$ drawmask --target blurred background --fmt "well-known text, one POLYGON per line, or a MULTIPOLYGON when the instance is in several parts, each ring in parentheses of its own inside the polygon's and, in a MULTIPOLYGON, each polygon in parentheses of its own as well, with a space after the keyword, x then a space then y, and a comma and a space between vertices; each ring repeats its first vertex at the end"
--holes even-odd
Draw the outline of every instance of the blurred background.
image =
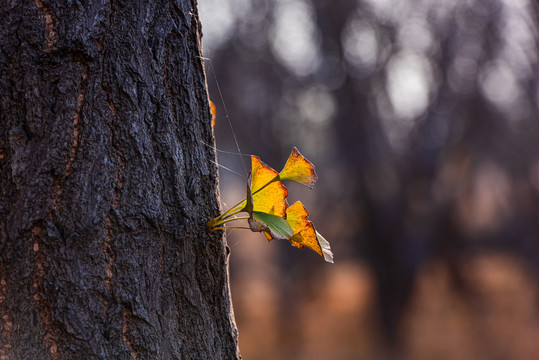
MULTIPOLYGON (((215 131, 217 148, 237 154, 230 119, 242 153, 259 155, 263 161, 280 171, 294 145, 316 165, 319 180, 313 190, 294 184, 289 184, 289 204, 301 198, 318 230, 331 244, 336 264, 327 264, 315 252, 293 248, 286 242, 267 243, 263 235, 241 230, 229 232, 231 286, 242 355, 248 360, 283 359, 539 359, 538 267, 539 249, 539 4, 534 0, 276 0, 199 0, 206 68, 210 97, 217 107, 215 131)), ((250 158, 219 151, 221 197, 224 209, 243 198, 250 158)))

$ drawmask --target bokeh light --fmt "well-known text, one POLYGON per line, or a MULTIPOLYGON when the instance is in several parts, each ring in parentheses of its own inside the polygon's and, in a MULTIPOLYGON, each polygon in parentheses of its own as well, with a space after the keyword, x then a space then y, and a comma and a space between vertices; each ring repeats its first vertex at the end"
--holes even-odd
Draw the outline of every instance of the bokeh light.
MULTIPOLYGON (((233 302, 240 333, 240 349, 246 359, 539 359, 538 265, 539 261, 539 151, 539 5, 533 0, 401 0, 339 0, 199 0, 206 62, 210 97, 217 106, 216 140, 219 150, 256 154, 273 167, 280 168, 294 145, 315 164, 320 179, 312 190, 290 185, 290 200, 303 199, 318 230, 331 242, 336 264, 329 265, 312 252, 296 250, 284 242, 267 243, 262 235, 235 231, 228 233, 233 302), (240 149, 236 147, 232 130, 237 137, 240 149)), ((230 154, 219 152, 221 197, 224 209, 243 196, 249 159, 230 154)))

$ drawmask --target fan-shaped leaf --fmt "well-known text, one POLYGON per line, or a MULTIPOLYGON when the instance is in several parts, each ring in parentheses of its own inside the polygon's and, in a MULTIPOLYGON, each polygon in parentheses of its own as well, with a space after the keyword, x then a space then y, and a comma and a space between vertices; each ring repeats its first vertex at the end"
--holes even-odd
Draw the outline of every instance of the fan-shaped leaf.
POLYGON ((289 240, 292 245, 300 248, 307 247, 318 253, 321 256, 328 262, 333 262, 332 254, 330 250, 329 243, 317 233, 312 222, 308 218, 309 214, 301 202, 298 201, 287 208, 287 221, 293 230, 293 235, 289 240))
POLYGON ((251 186, 250 190, 252 195, 253 211, 262 212, 282 217, 286 217, 286 206, 287 208, 286 198, 288 194, 288 190, 278 179, 278 173, 273 169, 262 163, 259 157, 255 156, 251 156, 252 164, 252 173, 251 186))
POLYGON ((279 178, 281 181, 288 180, 297 182, 306 185, 311 188, 317 180, 318 178, 317 174, 316 174, 314 165, 309 161, 300 153, 296 147, 294 147, 283 169, 279 174, 279 178))
POLYGON ((251 156, 252 168, 246 190, 246 198, 219 216, 208 222, 208 228, 211 232, 216 230, 230 228, 239 228, 232 226, 222 226, 227 222, 244 219, 233 215, 247 211, 249 227, 253 232, 262 232, 269 241, 275 239, 288 240, 294 246, 301 248, 308 247, 320 255, 328 262, 333 262, 333 256, 329 244, 315 229, 313 223, 308 219, 309 214, 301 202, 297 202, 289 207, 286 200, 288 193, 287 189, 282 183, 283 179, 293 181, 312 187, 317 178, 313 164, 303 157, 294 147, 281 173, 277 172, 265 164, 256 156, 251 156))

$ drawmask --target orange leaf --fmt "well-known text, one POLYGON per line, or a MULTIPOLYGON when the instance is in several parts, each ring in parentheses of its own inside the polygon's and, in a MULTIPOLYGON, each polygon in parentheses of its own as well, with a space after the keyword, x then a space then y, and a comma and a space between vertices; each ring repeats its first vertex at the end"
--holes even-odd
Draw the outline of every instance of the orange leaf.
POLYGON ((314 184, 317 181, 318 177, 315 171, 314 165, 309 161, 300 153, 296 147, 294 147, 283 169, 279 174, 279 178, 281 181, 288 180, 297 182, 309 186, 311 189, 314 184))
POLYGON ((215 125, 216 112, 216 108, 213 102, 210 99, 210 102, 209 100, 210 108, 212 116, 212 127, 216 126, 215 125))
POLYGON ((316 231, 312 223, 308 218, 309 214, 301 202, 297 201, 286 209, 287 217, 286 221, 290 224, 294 234, 289 240, 292 245, 301 248, 308 247, 323 257, 328 262, 333 263, 333 255, 331 251, 329 243, 316 231))
POLYGON ((296 234, 308 227, 311 222, 308 218, 309 214, 302 203, 300 201, 296 201, 295 203, 288 207, 286 211, 287 217, 287 221, 290 225, 292 229, 294 234, 296 234))
POLYGON ((316 232, 312 223, 308 218, 309 214, 301 202, 299 200, 287 208, 287 221, 293 229, 294 234, 290 239, 291 244, 302 249, 305 246, 316 252, 321 256, 323 256, 322 249, 317 240, 316 232))
POLYGON ((251 191, 253 200, 253 211, 261 212, 285 218, 286 216, 286 208, 287 206, 286 199, 288 192, 287 188, 279 181, 275 181, 279 175, 275 170, 262 163, 259 157, 251 155, 252 165, 251 191))

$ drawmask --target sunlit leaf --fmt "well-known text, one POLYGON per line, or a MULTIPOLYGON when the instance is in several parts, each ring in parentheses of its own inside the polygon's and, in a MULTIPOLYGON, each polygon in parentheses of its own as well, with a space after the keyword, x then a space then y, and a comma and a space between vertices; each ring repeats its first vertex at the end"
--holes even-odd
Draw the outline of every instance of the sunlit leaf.
POLYGON ((213 102, 211 101, 209 101, 211 114, 212 114, 212 120, 211 124, 213 128, 214 127, 216 122, 215 123, 216 113, 216 108, 213 102))
POLYGON ((273 181, 278 177, 278 173, 273 169, 262 163, 258 157, 252 156, 251 186, 247 188, 246 204, 243 210, 250 214, 248 221, 250 229, 255 232, 263 232, 268 240, 276 239, 287 240, 293 235, 293 231, 289 224, 285 221, 287 204, 286 201, 288 191, 280 181, 273 181))
POLYGON ((329 244, 315 229, 313 223, 308 219, 309 214, 301 202, 297 202, 288 207, 286 199, 288 194, 287 188, 283 185, 282 180, 289 180, 304 184, 310 187, 314 184, 317 178, 313 165, 294 148, 280 174, 265 164, 256 156, 251 156, 252 168, 246 188, 246 198, 235 205, 219 216, 208 222, 208 229, 212 232, 216 230, 231 228, 241 228, 236 226, 224 226, 225 223, 237 220, 247 219, 251 232, 262 232, 269 242, 274 239, 287 240, 294 246, 301 248, 308 247, 320 255, 328 262, 333 262, 333 256, 329 244), (247 212, 249 217, 233 217, 240 212, 247 212))
POLYGON ((296 202, 287 209, 287 221, 293 229, 293 235, 290 239, 290 243, 295 246, 300 248, 307 247, 316 252, 321 256, 323 256, 321 248, 316 238, 316 233, 313 224, 308 218, 309 214, 301 202, 296 202))
POLYGON ((286 199, 288 192, 287 188, 279 181, 273 181, 278 177, 278 173, 273 169, 261 162, 257 156, 251 156, 252 164, 252 172, 251 187, 250 189, 252 196, 253 211, 261 212, 278 216, 284 218, 286 215, 286 208, 287 206, 286 199))
POLYGON ((250 218, 248 220, 249 225, 252 231, 257 232, 264 232, 269 241, 272 239, 284 240, 288 240, 293 235, 293 231, 291 227, 285 219, 281 217, 274 215, 262 212, 253 211, 250 218))
POLYGON ((279 174, 279 178, 281 181, 288 180, 297 182, 309 186, 311 189, 318 178, 313 164, 309 161, 300 153, 296 147, 294 147, 283 169, 279 174))
POLYGON ((289 240, 291 244, 299 248, 307 247, 313 250, 329 262, 333 262, 333 257, 328 242, 320 235, 316 231, 313 224, 308 218, 309 214, 301 202, 297 201, 286 209, 287 217, 286 221, 290 224, 293 231, 293 235, 289 240))
MULTIPOLYGON (((296 234, 300 233, 304 229, 312 227, 312 223, 308 218, 309 214, 302 203, 298 201, 293 204, 287 208, 286 212, 287 216, 287 221, 290 225, 293 230, 293 233, 296 234)), ((314 228, 313 230, 313 236, 314 234, 314 228)))

